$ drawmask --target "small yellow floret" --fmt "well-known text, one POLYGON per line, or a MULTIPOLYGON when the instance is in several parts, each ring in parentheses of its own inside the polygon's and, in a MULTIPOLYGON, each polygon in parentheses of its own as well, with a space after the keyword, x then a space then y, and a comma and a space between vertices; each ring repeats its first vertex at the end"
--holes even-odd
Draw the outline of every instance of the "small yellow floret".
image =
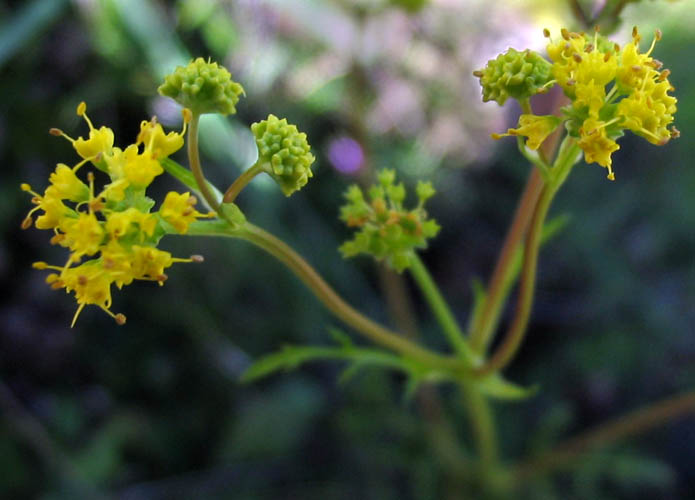
POLYGON ((161 125, 154 119, 141 122, 140 132, 137 138, 137 144, 143 143, 145 147, 145 151, 150 152, 157 159, 165 158, 181 148, 184 143, 184 135, 187 123, 184 118, 184 128, 180 133, 172 132, 165 134, 161 125))
POLYGON ((58 164, 55 171, 49 175, 49 181, 55 188, 59 196, 63 199, 67 199, 74 202, 80 202, 88 200, 90 195, 88 186, 78 178, 73 169, 64 164, 58 164))
POLYGON ((64 233, 65 237, 60 240, 61 245, 69 248, 73 251, 73 256, 77 259, 84 255, 91 256, 98 252, 104 238, 105 233, 101 223, 96 217, 94 213, 80 213, 77 218, 64 218, 59 225, 60 230, 64 233))
POLYGON ((174 227, 178 233, 185 234, 188 230, 188 226, 199 217, 207 217, 214 216, 214 213, 208 214, 204 214, 195 210, 196 199, 187 192, 182 194, 171 191, 167 194, 159 212, 160 216, 174 227))
POLYGON ((596 163, 608 169, 608 179, 615 180, 615 176, 612 170, 612 163, 611 154, 620 148, 616 141, 608 137, 605 128, 607 124, 594 118, 588 118, 580 129, 580 139, 578 142, 579 147, 584 151, 585 161, 588 163, 596 163))
POLYGON ((508 129, 507 133, 503 134, 492 134, 493 139, 498 139, 505 136, 524 136, 528 138, 526 144, 531 150, 537 150, 545 140, 557 127, 561 121, 561 118, 551 115, 540 116, 529 114, 522 114, 519 118, 519 127, 515 129, 508 129))

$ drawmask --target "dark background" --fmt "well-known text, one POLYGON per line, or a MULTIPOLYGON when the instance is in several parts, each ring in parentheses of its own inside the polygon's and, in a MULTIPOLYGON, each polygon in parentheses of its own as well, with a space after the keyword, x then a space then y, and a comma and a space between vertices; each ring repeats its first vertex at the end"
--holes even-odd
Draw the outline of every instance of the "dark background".
MULTIPOLYGON (((340 365, 320 362, 246 386, 237 380, 252 360, 288 344, 330 344, 328 328, 339 325, 283 266, 244 242, 182 237, 166 237, 161 246, 177 255, 204 254, 205 264, 174 266, 164 287, 141 282, 114 293, 114 310, 129 316, 122 328, 95 307, 86 308, 72 330, 75 300, 44 285, 45 273, 30 268, 33 261, 62 262, 65 252, 48 244, 49 232, 18 229, 31 203, 18 186, 23 181, 42 191, 55 164, 78 161, 68 142, 45 133, 52 126, 82 136, 87 129, 73 110, 84 99, 94 124, 113 127, 120 147, 134 141, 141 120, 155 114, 176 129, 176 107, 155 95, 162 75, 194 56, 209 56, 228 67, 247 92, 230 120, 203 119, 203 152, 208 176, 223 188, 255 158, 247 126, 272 112, 306 131, 317 159, 314 179, 288 200, 268 179, 256 179, 238 200, 250 220, 285 239, 353 304, 373 318, 393 325, 383 300, 380 273, 368 258, 342 261, 336 247, 350 235, 337 218, 342 191, 359 176, 381 167, 397 168, 407 184, 429 178, 439 191, 428 207, 443 229, 423 256, 461 321, 468 320, 472 278, 487 279, 528 171, 511 141, 493 142, 488 135, 515 122, 516 108, 483 104, 471 71, 508 46, 542 48, 542 27, 573 26, 564 2, 494 2, 439 0, 412 12, 381 1, 234 1, 38 0, 0 3, 0 281, 5 292, 0 309, 0 499, 118 498, 343 499, 444 498, 447 479, 429 437, 426 402, 406 401, 401 377, 370 369, 339 385, 340 365), (329 159, 336 140, 346 136, 361 143, 368 160, 357 175, 329 159)), ((631 25, 639 22, 646 47, 656 26, 665 32, 654 54, 670 69, 679 108, 675 123, 684 136, 660 148, 628 133, 613 157, 617 181, 611 184, 600 166, 578 164, 551 212, 570 215, 570 223, 542 250, 535 307, 527 341, 506 375, 522 385, 540 384, 541 391, 527 402, 495 404, 505 460, 511 462, 611 417, 692 388, 695 380, 695 174, 691 131, 695 129, 692 3, 656 0, 628 6, 616 41, 627 42, 631 25)), ((527 498, 691 498, 695 487, 695 432, 692 419, 682 419, 588 457, 550 481, 528 484, 527 498)), ((444 412, 462 446, 471 451, 469 428, 455 390, 440 390, 444 412)), ((435 347, 443 344, 416 292, 410 295, 424 342, 435 347)), ((177 184, 163 175, 152 187, 151 196, 160 198, 177 184)))

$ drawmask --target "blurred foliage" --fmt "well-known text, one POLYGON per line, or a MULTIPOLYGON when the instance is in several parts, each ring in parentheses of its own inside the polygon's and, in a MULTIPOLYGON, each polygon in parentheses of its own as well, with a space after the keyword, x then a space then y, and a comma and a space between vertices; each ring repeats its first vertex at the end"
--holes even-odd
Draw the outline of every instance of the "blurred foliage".
MULTIPOLYGON (((293 277, 271 259, 241 242, 172 238, 163 245, 176 254, 204 253, 206 264, 177 270, 162 288, 144 284, 117 296, 116 307, 129 315, 129 325, 120 328, 98 312, 86 310, 75 330, 69 329, 73 300, 48 289, 30 262, 62 258, 40 232, 18 230, 30 203, 17 187, 22 180, 41 187, 54 164, 71 156, 69 144, 45 134, 54 125, 74 134, 79 125, 74 104, 87 100, 95 124, 109 124, 119 137, 135 139, 140 121, 153 113, 173 127, 179 112, 155 95, 161 76, 194 55, 220 59, 249 93, 233 120, 205 119, 201 124, 209 177, 223 187, 256 158, 249 124, 273 112, 305 130, 317 155, 315 179, 289 201, 261 177, 238 200, 251 220, 286 239, 357 307, 376 319, 389 323, 376 271, 366 260, 343 262, 336 248, 349 234, 337 219, 341 194, 352 181, 368 181, 374 166, 396 168, 404 177, 430 179, 439 192, 428 208, 443 228, 424 257, 462 321, 472 301, 471 279, 488 275, 528 169, 511 146, 495 151, 488 134, 514 122, 516 110, 482 104, 472 70, 509 46, 542 48, 541 28, 566 24, 572 10, 563 2, 525 1, 496 2, 432 0, 428 2, 280 0, 252 1, 37 0, 0 2, 0 154, 4 163, 0 185, 0 278, 6 291, 0 310, 0 497, 16 499, 120 498, 133 499, 185 498, 420 499, 456 498, 462 475, 456 467, 472 447, 464 406, 443 390, 441 411, 466 449, 454 457, 425 398, 403 403, 404 377, 374 370, 360 372, 343 386, 334 382, 341 367, 323 363, 244 386, 237 381, 252 360, 288 344, 331 345, 326 326, 334 321, 293 277), (358 173, 333 170, 327 158, 334 138, 346 135, 361 143, 367 159, 358 173)), ((578 166, 553 210, 573 214, 568 226, 542 251, 537 299, 528 342, 508 374, 511 379, 542 386, 537 395, 521 403, 495 405, 504 454, 510 461, 548 448, 559 439, 626 411, 692 386, 695 379, 695 253, 694 142, 688 138, 695 127, 695 76, 690 59, 695 11, 687 0, 629 2, 619 40, 638 19, 643 33, 658 25, 665 33, 655 55, 669 67, 680 105, 676 121, 684 136, 661 149, 628 137, 613 158, 622 171, 618 183, 606 182, 601 168, 578 166)), ((639 439, 591 455, 560 475, 528 482, 519 499, 685 498, 695 489, 695 429, 691 420, 674 423, 639 439)), ((415 297, 425 343, 437 346, 432 320, 415 297)), ((165 193, 175 182, 163 180, 155 190, 165 193)))

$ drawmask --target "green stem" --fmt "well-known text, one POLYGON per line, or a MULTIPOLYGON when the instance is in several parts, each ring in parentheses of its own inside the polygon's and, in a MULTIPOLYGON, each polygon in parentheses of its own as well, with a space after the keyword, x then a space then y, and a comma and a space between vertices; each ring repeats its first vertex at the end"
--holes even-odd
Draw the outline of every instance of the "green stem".
POLYGON ((236 237, 250 242, 264 250, 284 264, 311 290, 327 309, 348 325, 375 343, 390 349, 439 371, 446 371, 457 377, 469 371, 461 360, 450 356, 443 356, 422 347, 399 334, 384 327, 364 316, 344 301, 302 257, 281 240, 260 228, 249 223, 235 228, 219 221, 200 222, 190 226, 188 234, 224 236, 236 237))
POLYGON ((230 186, 224 194, 223 199, 223 203, 232 203, 238 195, 255 176, 263 172, 263 170, 260 164, 256 163, 240 175, 230 186))
POLYGON ((421 259, 415 254, 412 255, 410 271, 416 283, 420 289, 428 304, 431 310, 451 345, 455 350, 463 359, 470 360, 473 358, 473 354, 466 341, 463 332, 436 284, 421 259))
POLYGON ((543 181, 538 170, 533 167, 504 242, 488 286, 488 292, 483 305, 482 312, 472 327, 469 340, 471 348, 478 353, 482 353, 486 350, 499 321, 502 306, 508 294, 510 286, 505 286, 510 281, 510 276, 514 271, 513 267, 514 257, 531 219, 543 186, 543 181))
POLYGON ((198 130, 200 114, 194 113, 188 127, 188 135, 187 139, 188 147, 188 155, 190 167, 198 186, 200 192, 210 208, 217 212, 220 212, 220 204, 218 200, 212 192, 203 174, 199 156, 198 139, 198 130))
POLYGON ((482 467, 483 474, 487 476, 495 469, 498 461, 498 443, 495 424, 491 407, 486 397, 474 388, 467 384, 462 384, 461 388, 468 411, 471 418, 472 433, 475 441, 482 467))
POLYGON ((552 170, 552 178, 550 183, 544 186, 534 213, 525 243, 523 267, 516 311, 511 324, 504 337, 503 341, 487 362, 476 370, 477 375, 485 375, 502 369, 512 360, 523 340, 529 320, 534 297, 537 263, 543 225, 554 196, 565 181, 577 159, 579 149, 574 140, 570 138, 566 138, 562 145, 555 165, 552 170))

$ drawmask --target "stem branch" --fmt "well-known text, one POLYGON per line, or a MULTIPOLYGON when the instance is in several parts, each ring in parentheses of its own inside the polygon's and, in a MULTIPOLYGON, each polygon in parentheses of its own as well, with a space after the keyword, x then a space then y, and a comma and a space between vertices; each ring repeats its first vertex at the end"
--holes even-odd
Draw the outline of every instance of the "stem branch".
POLYGON ((410 271, 413 277, 420 289, 435 317, 451 345, 459 355, 468 360, 472 359, 472 353, 466 341, 463 333, 455 317, 421 259, 415 254, 412 255, 410 271))
POLYGON ((242 173, 230 186, 224 194, 223 199, 223 203, 232 203, 243 189, 255 176, 263 172, 261 164, 257 163, 242 173))
POLYGON ((194 113, 188 127, 188 135, 187 148, 190 167, 196 181, 199 190, 205 200, 212 210, 220 212, 220 203, 212 192, 203 174, 199 156, 198 139, 198 130, 200 114, 194 113))

